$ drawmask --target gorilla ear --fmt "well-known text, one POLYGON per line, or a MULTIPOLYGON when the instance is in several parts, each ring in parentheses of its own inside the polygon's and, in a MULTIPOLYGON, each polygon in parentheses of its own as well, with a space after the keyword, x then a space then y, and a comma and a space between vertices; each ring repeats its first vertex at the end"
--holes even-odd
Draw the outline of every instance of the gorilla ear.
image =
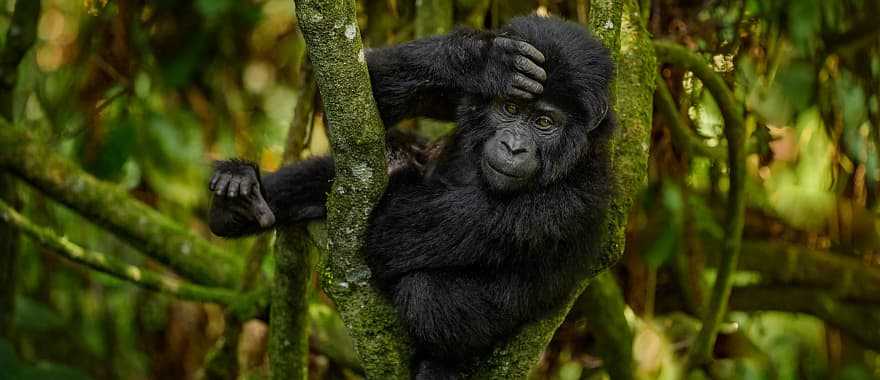
POLYGON ((607 116, 610 106, 608 99, 598 99, 589 106, 590 114, 590 121, 588 127, 588 132, 595 129, 604 121, 607 116))

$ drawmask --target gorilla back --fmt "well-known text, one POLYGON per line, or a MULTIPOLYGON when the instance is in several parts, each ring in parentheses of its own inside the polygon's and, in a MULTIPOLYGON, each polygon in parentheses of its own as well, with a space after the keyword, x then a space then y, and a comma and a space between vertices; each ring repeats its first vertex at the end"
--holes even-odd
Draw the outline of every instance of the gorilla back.
MULTIPOLYGON (((607 50, 581 26, 556 19, 530 16, 514 19, 502 29, 493 31, 458 30, 450 34, 370 51, 366 55, 374 93, 383 120, 389 127, 405 117, 426 116, 457 122, 457 128, 436 153, 390 138, 388 146, 393 161, 389 186, 372 214, 364 246, 374 282, 392 301, 417 344, 418 378, 455 378, 470 359, 483 354, 526 322, 539 318, 568 295, 575 284, 599 264, 598 242, 605 226, 603 217, 614 189, 608 154, 608 140, 616 122, 609 108, 609 90, 613 69, 607 50)), ((211 231, 223 236, 238 236, 325 216, 324 204, 334 170, 332 157, 319 157, 261 176, 255 164, 235 160, 217 163, 210 187, 215 193, 210 218, 211 231)))

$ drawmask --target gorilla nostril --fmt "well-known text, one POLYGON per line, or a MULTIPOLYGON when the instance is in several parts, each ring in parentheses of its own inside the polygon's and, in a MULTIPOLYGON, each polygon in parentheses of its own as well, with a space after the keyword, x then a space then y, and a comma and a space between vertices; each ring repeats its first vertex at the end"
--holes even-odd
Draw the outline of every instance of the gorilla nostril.
POLYGON ((516 149, 511 149, 511 153, 514 155, 517 155, 522 153, 526 153, 527 151, 527 149, 523 148, 520 148, 516 149))
POLYGON ((506 148, 508 152, 515 155, 516 154, 515 152, 507 142, 503 140, 501 140, 500 143, 506 148))

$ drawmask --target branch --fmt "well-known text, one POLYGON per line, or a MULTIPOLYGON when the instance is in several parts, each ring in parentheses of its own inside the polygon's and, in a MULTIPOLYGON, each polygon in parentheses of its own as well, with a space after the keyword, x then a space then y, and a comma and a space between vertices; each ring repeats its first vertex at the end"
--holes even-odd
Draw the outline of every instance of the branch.
POLYGON ((331 253, 323 264, 322 276, 323 288, 333 299, 352 336, 368 377, 379 379, 409 378, 410 347, 405 338, 407 334, 391 305, 369 282, 371 273, 361 252, 362 238, 366 232, 368 214, 383 193, 387 179, 384 143, 384 129, 373 99, 360 34, 355 15, 355 3, 351 0, 302 0, 296 2, 296 11, 299 24, 306 41, 329 123, 332 127, 331 142, 336 168, 336 177, 327 203, 329 246, 331 253))
POLYGON ((0 199, 0 219, 7 222, 32 238, 37 242, 59 255, 76 263, 84 265, 101 272, 144 288, 168 294, 179 298, 201 302, 212 302, 222 304, 234 304, 237 294, 227 289, 206 287, 187 283, 174 278, 128 264, 115 257, 101 253, 87 250, 63 237, 59 237, 49 229, 35 225, 0 199))
MULTIPOLYGON (((312 245, 305 224, 299 224, 276 230, 278 236, 275 252, 275 265, 272 289, 272 307, 270 312, 269 339, 269 355, 272 379, 308 379, 309 339, 309 306, 308 293, 315 257, 311 251, 312 245)), ((301 71, 301 91, 295 111, 294 120, 289 128, 286 148, 284 154, 286 165, 298 160, 306 143, 306 139, 312 128, 317 89, 310 65, 306 63, 301 71)))
POLYGON ((86 173, 50 148, 39 143, 28 133, 9 128, 0 128, 0 169, 6 170, 39 190, 49 197, 65 205, 89 220, 129 242, 132 246, 187 278, 199 283, 232 287, 241 279, 242 260, 220 249, 186 229, 154 209, 132 198, 122 189, 99 180, 86 173))
POLYGON ((810 314, 838 328, 857 340, 864 345, 874 350, 880 350, 880 331, 877 327, 880 323, 880 308, 879 304, 869 305, 856 305, 842 301, 837 294, 818 288, 773 287, 760 286, 736 287, 730 298, 731 309, 746 311, 754 311, 769 310, 810 314))
MULTIPOLYGON (((743 241, 740 269, 760 273, 762 281, 774 284, 801 285, 826 289, 841 299, 857 302, 868 302, 880 304, 880 268, 866 264, 860 259, 838 253, 816 250, 783 242, 743 241)), ((708 248, 707 252, 714 250, 708 248)))
POLYGON ((622 292, 611 272, 604 272, 595 279, 587 288, 576 303, 570 313, 585 317, 589 326, 595 337, 600 356, 603 360, 603 365, 611 379, 618 380, 636 379, 634 357, 632 349, 634 334, 625 317, 624 312, 626 305, 622 292))
POLYGON ((736 101, 721 76, 714 72, 701 56, 677 44, 667 41, 656 41, 654 44, 658 58, 663 63, 676 64, 694 73, 698 77, 713 96, 718 104, 725 122, 724 132, 728 145, 728 165, 730 189, 728 196, 722 257, 715 282, 700 332, 688 355, 687 368, 692 368, 711 359, 711 354, 721 320, 726 312, 727 301, 732 287, 732 274, 736 266, 740 250, 744 221, 745 199, 744 195, 745 179, 745 130, 743 122, 742 109, 736 101))
POLYGON ((675 102, 664 79, 658 74, 656 82, 656 89, 654 101, 659 111, 663 114, 673 138, 677 143, 681 147, 687 151, 689 155, 695 153, 716 161, 722 160, 726 158, 726 153, 717 147, 710 147, 705 144, 702 139, 696 136, 688 126, 686 121, 679 112, 675 102))

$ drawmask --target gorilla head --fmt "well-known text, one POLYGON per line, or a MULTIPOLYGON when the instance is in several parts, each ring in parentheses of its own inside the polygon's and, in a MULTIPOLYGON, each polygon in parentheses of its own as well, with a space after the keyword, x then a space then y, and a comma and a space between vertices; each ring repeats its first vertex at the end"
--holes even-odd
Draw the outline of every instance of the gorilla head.
MULTIPOLYGON (((541 63, 547 75, 537 95, 527 99, 499 96, 493 98, 473 97, 467 99, 459 112, 461 133, 469 136, 463 142, 473 150, 471 160, 479 169, 480 175, 489 188, 499 193, 511 193, 537 187, 547 186, 567 176, 576 165, 587 157, 592 141, 607 134, 614 124, 605 122, 609 107, 609 87, 613 73, 613 65, 606 49, 583 28, 574 23, 555 21, 547 28, 548 21, 534 15, 515 19, 501 31, 500 36, 529 43, 540 51, 546 59, 541 63)), ((483 93, 500 93, 494 90, 483 93)))

